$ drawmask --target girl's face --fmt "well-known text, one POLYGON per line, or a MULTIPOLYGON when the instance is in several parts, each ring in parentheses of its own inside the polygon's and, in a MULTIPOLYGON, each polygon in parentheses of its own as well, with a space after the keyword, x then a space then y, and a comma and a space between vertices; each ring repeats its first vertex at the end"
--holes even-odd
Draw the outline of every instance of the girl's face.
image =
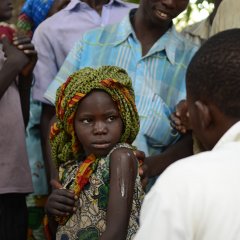
POLYGON ((103 91, 93 91, 82 99, 79 103, 76 114, 74 120, 74 126, 76 134, 84 150, 87 155, 93 154, 97 157, 106 156, 109 152, 120 140, 121 136, 123 132, 123 123, 117 107, 110 96, 110 95, 103 91))

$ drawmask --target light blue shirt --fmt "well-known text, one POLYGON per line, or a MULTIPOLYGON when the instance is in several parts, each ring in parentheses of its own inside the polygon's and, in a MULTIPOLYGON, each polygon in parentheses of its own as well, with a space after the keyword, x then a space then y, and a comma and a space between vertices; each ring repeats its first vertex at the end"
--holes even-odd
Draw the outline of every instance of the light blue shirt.
POLYGON ((92 29, 103 26, 120 22, 128 13, 133 8, 137 8, 138 4, 128 3, 118 0, 110 0, 108 4, 103 5, 101 16, 99 14, 96 10, 92 8, 85 2, 78 0, 71 0, 67 7, 52 16, 41 23, 34 33, 33 40, 34 45, 38 53, 38 60, 34 70, 34 75, 35 83, 33 87, 33 99, 36 100, 47 103, 43 96, 49 85, 57 74, 67 55, 73 47, 75 42, 82 38, 83 34, 92 29))
POLYGON ((170 28, 152 47, 146 55, 142 56, 141 44, 137 39, 128 16, 123 21, 117 24, 103 28, 96 29, 85 34, 82 40, 77 42, 67 57, 64 63, 56 77, 44 95, 50 102, 54 104, 56 91, 59 86, 66 81, 67 77, 72 73, 86 66, 97 67, 104 65, 115 65, 124 68, 128 73, 132 79, 136 97, 136 103, 140 118, 140 131, 134 143, 139 149, 145 152, 147 156, 151 154, 156 154, 161 152, 176 141, 178 137, 177 133, 170 125, 169 116, 174 110, 176 104, 182 99, 186 99, 185 77, 186 69, 192 57, 197 50, 197 46, 185 40, 184 37, 177 33, 174 27, 170 28))

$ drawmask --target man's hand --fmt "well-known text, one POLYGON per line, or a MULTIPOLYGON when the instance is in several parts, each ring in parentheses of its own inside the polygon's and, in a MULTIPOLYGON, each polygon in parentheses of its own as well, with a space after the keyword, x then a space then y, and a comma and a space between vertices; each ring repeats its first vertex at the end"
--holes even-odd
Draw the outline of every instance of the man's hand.
POLYGON ((37 53, 35 50, 33 45, 28 37, 14 37, 12 45, 7 38, 7 37, 3 36, 1 40, 3 45, 3 50, 5 54, 6 59, 18 73, 20 73, 24 76, 28 76, 32 71, 36 63, 37 59, 37 53))
POLYGON ((181 133, 184 134, 189 130, 191 130, 191 125, 189 117, 187 101, 186 100, 182 100, 177 104, 176 109, 176 111, 170 116, 171 122, 172 127, 173 127, 181 133))
POLYGON ((37 61, 37 53, 35 49, 34 50, 34 46, 31 42, 31 40, 29 37, 23 36, 15 36, 13 40, 13 45, 15 46, 24 53, 28 60, 27 64, 21 69, 21 75, 25 77, 31 74, 34 68, 37 61))

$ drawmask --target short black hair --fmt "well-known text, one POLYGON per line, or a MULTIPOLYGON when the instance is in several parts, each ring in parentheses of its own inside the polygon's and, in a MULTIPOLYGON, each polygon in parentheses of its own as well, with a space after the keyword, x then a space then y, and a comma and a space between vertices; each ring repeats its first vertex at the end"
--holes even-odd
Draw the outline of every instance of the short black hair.
POLYGON ((240 118, 240 29, 231 29, 218 33, 205 42, 197 52, 188 66, 186 80, 187 91, 193 100, 208 100, 218 107, 224 114, 230 117, 236 118, 240 118))

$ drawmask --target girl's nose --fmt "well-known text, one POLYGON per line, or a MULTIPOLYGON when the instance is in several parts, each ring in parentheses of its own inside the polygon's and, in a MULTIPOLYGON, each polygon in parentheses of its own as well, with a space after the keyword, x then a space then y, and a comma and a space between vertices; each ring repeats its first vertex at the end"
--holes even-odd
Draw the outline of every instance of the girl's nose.
POLYGON ((107 128, 105 123, 101 121, 99 121, 94 124, 93 133, 96 134, 106 134, 107 132, 107 128))

